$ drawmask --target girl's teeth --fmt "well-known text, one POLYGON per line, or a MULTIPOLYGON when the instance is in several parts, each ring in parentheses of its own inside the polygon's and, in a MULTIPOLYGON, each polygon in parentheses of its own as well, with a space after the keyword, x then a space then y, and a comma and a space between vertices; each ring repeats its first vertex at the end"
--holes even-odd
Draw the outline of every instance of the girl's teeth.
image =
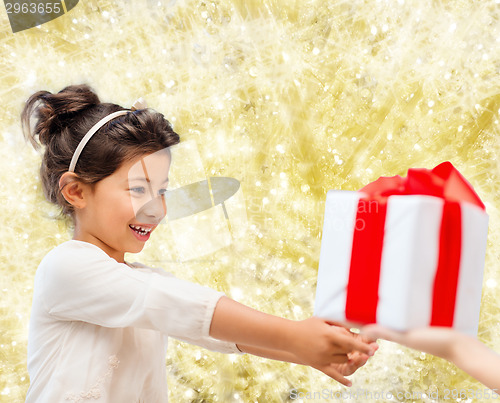
POLYGON ((143 228, 139 226, 131 225, 129 226, 134 229, 134 230, 142 235, 144 235, 148 234, 151 230, 150 228, 143 228))

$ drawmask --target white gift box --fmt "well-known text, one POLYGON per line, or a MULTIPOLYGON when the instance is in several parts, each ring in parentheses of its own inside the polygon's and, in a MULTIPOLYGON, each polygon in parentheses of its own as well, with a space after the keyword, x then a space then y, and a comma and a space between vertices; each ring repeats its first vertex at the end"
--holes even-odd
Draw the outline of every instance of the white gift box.
MULTIPOLYGON (((433 305, 433 296, 440 245, 440 225, 445 201, 438 197, 422 195, 394 195, 388 197, 384 228, 378 288, 378 301, 372 309, 376 309, 376 323, 401 331, 431 325, 432 311, 440 308, 433 305)), ((355 227, 363 224, 356 220, 359 198, 367 196, 360 192, 331 190, 327 194, 318 275, 314 315, 329 320, 359 324, 364 322, 346 318, 346 305, 355 227)), ((488 224, 488 216, 484 210, 468 202, 460 202, 461 233, 460 258, 452 328, 471 335, 477 335, 488 224)), ((363 253, 362 247, 354 253, 363 253)), ((359 304, 365 303, 360 299, 359 304)))

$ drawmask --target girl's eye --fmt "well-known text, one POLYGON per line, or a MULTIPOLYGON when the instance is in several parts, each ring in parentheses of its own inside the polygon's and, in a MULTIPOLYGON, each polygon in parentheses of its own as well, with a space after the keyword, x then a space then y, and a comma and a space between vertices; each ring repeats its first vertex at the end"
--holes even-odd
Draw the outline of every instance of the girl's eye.
POLYGON ((158 192, 158 193, 160 196, 165 195, 165 192, 166 194, 168 190, 166 189, 160 189, 158 192))
POLYGON ((129 189, 130 191, 136 194, 144 194, 145 192, 145 188, 143 187, 134 187, 129 189))

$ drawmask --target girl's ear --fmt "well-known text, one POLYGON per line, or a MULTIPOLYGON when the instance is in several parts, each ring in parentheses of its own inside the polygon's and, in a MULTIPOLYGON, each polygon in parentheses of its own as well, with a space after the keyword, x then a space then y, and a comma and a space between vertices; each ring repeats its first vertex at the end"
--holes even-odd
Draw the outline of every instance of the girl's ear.
POLYGON ((59 187, 63 196, 67 202, 71 204, 75 208, 82 208, 86 206, 85 192, 87 185, 82 182, 79 177, 75 173, 71 172, 65 172, 61 177, 59 181, 59 187))

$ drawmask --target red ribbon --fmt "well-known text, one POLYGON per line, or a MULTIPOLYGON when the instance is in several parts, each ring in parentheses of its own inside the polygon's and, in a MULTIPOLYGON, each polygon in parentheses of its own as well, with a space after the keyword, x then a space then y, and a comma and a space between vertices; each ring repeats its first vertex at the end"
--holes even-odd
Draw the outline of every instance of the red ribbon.
POLYGON ((443 198, 444 204, 440 232, 439 256, 433 291, 431 326, 452 326, 454 314, 461 250, 461 219, 460 202, 469 202, 485 210, 484 205, 468 182, 453 166, 450 162, 445 162, 432 169, 409 169, 407 177, 382 177, 359 190, 368 196, 359 199, 352 249, 350 269, 346 299, 346 319, 363 323, 375 323, 378 300, 378 291, 383 243, 387 198, 392 195, 427 195, 443 198))

